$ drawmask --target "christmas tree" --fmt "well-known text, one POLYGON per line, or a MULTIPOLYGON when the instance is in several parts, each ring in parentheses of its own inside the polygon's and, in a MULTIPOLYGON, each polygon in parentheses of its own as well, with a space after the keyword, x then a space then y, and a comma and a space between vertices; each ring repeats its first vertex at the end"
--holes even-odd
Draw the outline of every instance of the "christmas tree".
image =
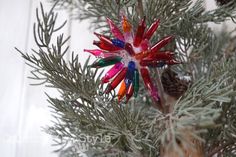
POLYGON ((40 81, 39 83, 58 90, 60 97, 54 97, 47 95, 55 121, 53 126, 48 127, 46 131, 54 138, 57 146, 55 147, 61 156, 80 156, 84 154, 88 156, 105 156, 172 157, 229 157, 236 156, 236 81, 236 46, 234 30, 229 32, 224 29, 216 32, 209 27, 209 23, 221 23, 228 20, 236 21, 236 4, 234 0, 217 0, 217 9, 207 11, 203 0, 194 1, 188 0, 63 0, 50 0, 53 6, 51 10, 44 10, 42 3, 36 11, 36 20, 34 26, 34 37, 37 48, 32 49, 32 54, 23 52, 16 48, 21 54, 28 65, 32 67, 31 78, 40 81), (66 43, 70 40, 60 30, 67 23, 57 24, 57 17, 63 9, 72 11, 74 20, 82 21, 90 18, 91 28, 95 31, 94 38, 98 41, 91 41, 98 49, 83 48, 85 52, 73 52, 68 62, 65 58, 65 54, 69 53, 70 49, 66 43), (91 53, 96 60, 92 63, 89 58, 85 58, 86 62, 82 65, 79 61, 82 53, 91 53))

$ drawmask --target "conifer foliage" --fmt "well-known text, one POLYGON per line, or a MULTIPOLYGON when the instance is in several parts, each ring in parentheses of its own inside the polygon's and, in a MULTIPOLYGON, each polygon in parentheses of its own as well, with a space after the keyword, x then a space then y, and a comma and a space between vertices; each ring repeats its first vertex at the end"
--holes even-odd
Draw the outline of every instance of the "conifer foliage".
POLYGON ((205 10, 203 0, 194 1, 188 0, 97 0, 51 0, 53 7, 48 11, 44 9, 42 3, 36 10, 36 16, 33 33, 37 47, 32 49, 32 53, 23 52, 16 48, 31 68, 31 79, 37 79, 38 83, 58 90, 61 95, 57 97, 47 96, 55 118, 54 124, 45 130, 54 138, 56 145, 55 149, 64 157, 85 155, 93 157, 113 156, 132 157, 214 157, 236 156, 236 55, 234 31, 228 31, 215 32, 209 27, 208 22, 221 23, 227 20, 236 21, 236 5, 234 1, 217 1, 220 5, 214 10, 205 10), (92 50, 88 48, 83 48, 88 52, 96 56, 98 60, 92 63, 89 57, 83 66, 78 60, 83 52, 72 52, 69 61, 64 57, 70 50, 67 43, 70 37, 65 37, 61 29, 66 23, 58 24, 57 17, 62 9, 68 9, 72 11, 74 20, 90 19, 92 29, 100 33, 95 33, 99 40, 93 43, 102 49, 92 50), (126 101, 123 100, 114 88, 109 88, 114 84, 120 88, 119 93, 126 94, 126 101), (110 66, 114 64, 110 71, 105 75, 98 67, 110 66), (138 79, 138 72, 142 74, 142 79, 138 79), (146 25, 153 30, 145 29, 146 25), (175 64, 170 64, 170 61, 175 61, 175 64))

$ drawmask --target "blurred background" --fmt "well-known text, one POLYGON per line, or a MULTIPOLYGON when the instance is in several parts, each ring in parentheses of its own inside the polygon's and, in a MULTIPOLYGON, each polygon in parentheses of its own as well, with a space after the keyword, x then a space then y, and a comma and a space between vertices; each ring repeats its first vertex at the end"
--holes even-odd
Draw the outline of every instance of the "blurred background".
MULTIPOLYGON (((0 27, 0 89, 0 153, 2 157, 52 157, 59 156, 52 151, 56 148, 51 146, 53 143, 52 138, 43 131, 43 127, 51 124, 50 110, 48 107, 49 104, 46 100, 47 98, 44 91, 57 94, 54 90, 51 91, 42 86, 32 86, 29 84, 38 83, 27 78, 30 74, 30 68, 25 63, 20 54, 13 48, 16 47, 24 52, 31 52, 31 48, 37 48, 34 43, 33 30, 33 24, 35 21, 35 10, 40 4, 40 0, 0 0, 0 18, 1 22, 0 27)), ((61 11, 58 18, 58 26, 67 19, 67 24, 62 32, 66 35, 73 34, 70 44, 73 51, 83 53, 84 48, 92 46, 93 34, 88 29, 88 21, 81 22, 69 20, 69 12, 61 11)), ((41 1, 44 5, 46 9, 50 9, 51 5, 48 1, 41 1)), ((83 61, 83 57, 80 57, 81 61, 83 61)))
MULTIPOLYGON (((1 156, 6 157, 55 157, 59 155, 52 152, 56 148, 52 146, 53 142, 53 139, 43 131, 43 128, 51 124, 53 119, 50 115, 50 111, 49 104, 46 100, 47 98, 44 92, 57 95, 56 92, 42 86, 29 86, 33 83, 38 83, 27 78, 30 74, 30 68, 25 63, 20 54, 13 48, 16 47, 22 51, 30 53, 32 48, 36 48, 33 36, 33 24, 35 20, 35 9, 39 7, 40 1, 38 0, 0 0, 0 72, 0 152, 1 156)), ((59 16, 58 25, 65 20, 67 20, 67 24, 62 31, 66 35, 71 35, 70 45, 72 51, 80 54, 80 61, 83 62, 88 56, 84 55, 83 50, 85 47, 90 49, 93 47, 92 42, 95 38, 92 31, 89 30, 89 20, 85 21, 71 20, 69 11, 60 11, 59 16)), ((232 30, 236 26, 232 23, 226 23, 219 25, 209 23, 213 29, 218 30, 222 29, 222 27, 232 30)), ((208 9, 215 9, 215 4, 214 0, 207 0, 206 5, 208 9)), ((49 9, 51 5, 47 0, 41 0, 45 7, 49 9)), ((71 54, 67 54, 68 59, 71 54)))

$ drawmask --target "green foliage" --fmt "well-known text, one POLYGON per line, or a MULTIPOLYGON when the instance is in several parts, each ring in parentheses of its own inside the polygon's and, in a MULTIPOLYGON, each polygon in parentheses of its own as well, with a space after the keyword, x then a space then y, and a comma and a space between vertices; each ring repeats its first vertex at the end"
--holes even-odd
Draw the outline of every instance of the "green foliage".
POLYGON ((235 135, 236 129, 235 79, 236 71, 235 52, 226 57, 225 51, 227 44, 230 40, 231 33, 222 32, 218 34, 214 32, 208 27, 207 22, 222 22, 229 18, 234 19, 236 15, 235 4, 230 3, 211 11, 205 11, 202 0, 193 4, 190 0, 185 1, 147 0, 143 1, 127 0, 110 1, 106 0, 65 0, 57 2, 49 12, 45 12, 41 3, 40 10, 36 10, 37 21, 34 25, 34 37, 38 48, 33 50, 32 54, 24 53, 17 49, 32 69, 30 78, 41 81, 39 83, 58 90, 61 96, 54 98, 48 95, 48 99, 55 120, 54 125, 45 130, 54 137, 62 156, 79 156, 78 148, 83 150, 91 156, 159 156, 160 144, 177 146, 177 139, 187 140, 181 129, 187 128, 194 129, 191 135, 195 138, 206 142, 205 151, 209 157, 215 154, 232 155, 233 145, 236 141, 235 135), (58 6, 72 10, 80 10, 77 16, 80 20, 91 19, 93 28, 102 28, 105 33, 108 29, 105 23, 105 17, 109 17, 118 23, 120 10, 126 12, 131 22, 135 25, 141 16, 146 15, 148 26, 156 18, 161 18, 161 24, 156 36, 151 40, 155 41, 167 35, 175 35, 175 40, 168 49, 175 49, 179 58, 186 63, 174 68, 181 74, 191 73, 193 83, 186 93, 175 103, 167 114, 155 109, 151 106, 153 102, 148 99, 147 92, 141 88, 141 93, 137 99, 131 100, 129 104, 117 103, 114 93, 104 94, 104 87, 100 83, 101 72, 89 68, 89 58, 83 66, 78 61, 80 54, 72 53, 70 60, 66 61, 64 55, 70 50, 66 44, 70 38, 64 38, 63 34, 57 36, 58 32, 66 23, 56 27, 57 15, 54 8, 58 6), (96 143, 85 141, 82 135, 100 138, 96 143), (110 137, 109 141, 100 140, 104 137, 110 137), (56 38, 56 43, 53 42, 52 38, 56 38))

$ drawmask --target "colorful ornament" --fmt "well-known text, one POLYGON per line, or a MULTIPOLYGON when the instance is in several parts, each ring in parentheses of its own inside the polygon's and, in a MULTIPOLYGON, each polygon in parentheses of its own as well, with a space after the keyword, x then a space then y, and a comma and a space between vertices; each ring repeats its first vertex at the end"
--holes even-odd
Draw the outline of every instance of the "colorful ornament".
POLYGON ((146 32, 144 36, 144 39, 150 40, 150 39, 155 32, 159 25, 160 21, 159 19, 155 21, 149 28, 146 32))
POLYGON ((113 79, 111 83, 109 83, 105 91, 105 93, 108 93, 112 90, 116 88, 119 83, 123 80, 126 74, 128 68, 126 67, 122 69, 120 73, 118 73, 114 79, 113 79))
POLYGON ((133 43, 134 46, 137 47, 138 47, 143 39, 144 32, 146 27, 145 22, 145 18, 143 19, 142 20, 139 24, 137 30, 133 43))
POLYGON ((105 75, 102 79, 102 82, 105 83, 109 82, 109 80, 115 76, 124 66, 124 64, 120 62, 119 62, 115 64, 105 75))
POLYGON ((113 21, 107 18, 107 22, 110 28, 110 30, 114 38, 110 38, 106 36, 97 33, 93 33, 98 37, 99 41, 94 41, 94 45, 96 45, 101 49, 89 50, 83 50, 86 52, 90 53, 99 58, 100 58, 91 65, 91 67, 98 68, 107 66, 115 64, 105 75, 102 79, 102 83, 108 83, 105 93, 109 93, 110 91, 114 89, 121 83, 120 87, 118 91, 118 99, 119 103, 125 96, 127 103, 133 95, 136 97, 138 96, 139 86, 139 75, 141 75, 145 85, 150 94, 154 101, 159 102, 159 95, 157 89, 152 81, 150 76, 148 67, 156 68, 163 67, 169 65, 179 64, 180 62, 175 60, 174 57, 175 53, 168 51, 161 51, 161 49, 169 43, 173 38, 172 36, 168 36, 159 41, 151 47, 149 41, 157 29, 160 22, 160 20, 156 20, 145 32, 146 26, 144 17, 139 24, 135 33, 133 33, 132 26, 129 22, 125 16, 122 16, 121 26, 123 31, 119 30, 118 26, 115 25, 113 21))
POLYGON ((124 79, 121 84, 120 88, 118 92, 118 101, 120 102, 122 98, 123 98, 126 93, 126 85, 124 79))
POLYGON ((126 88, 128 89, 129 85, 132 83, 133 83, 135 68, 135 62, 133 61, 129 61, 128 66, 128 68, 125 79, 126 88))
POLYGON ((153 84, 150 77, 148 69, 144 67, 143 66, 140 70, 141 74, 142 77, 145 85, 153 99, 158 102, 159 100, 159 95, 156 88, 153 84))
POLYGON ((114 54, 112 53, 104 53, 104 51, 99 49, 92 50, 84 49, 84 51, 90 53, 98 58, 104 58, 112 56, 114 56, 114 54))
POLYGON ((166 45, 171 41, 173 37, 172 36, 168 36, 164 38, 151 47, 150 54, 151 56, 153 53, 157 53, 160 49, 166 45))
POLYGON ((124 37, 120 30, 119 29, 112 21, 112 19, 111 21, 108 17, 107 19, 107 22, 114 37, 122 41, 124 41, 124 37))
POLYGON ((93 68, 98 68, 107 66, 112 65, 116 63, 121 61, 123 59, 121 57, 117 56, 108 56, 110 57, 103 58, 97 61, 96 61, 91 65, 89 65, 93 68))
POLYGON ((133 83, 131 83, 128 87, 127 89, 126 87, 126 104, 132 96, 134 91, 133 83))
POLYGON ((165 64, 165 61, 161 60, 151 60, 153 59, 150 60, 146 59, 148 60, 144 59, 146 60, 141 60, 140 63, 141 66, 158 67, 162 67, 165 66, 166 62, 165 64))

